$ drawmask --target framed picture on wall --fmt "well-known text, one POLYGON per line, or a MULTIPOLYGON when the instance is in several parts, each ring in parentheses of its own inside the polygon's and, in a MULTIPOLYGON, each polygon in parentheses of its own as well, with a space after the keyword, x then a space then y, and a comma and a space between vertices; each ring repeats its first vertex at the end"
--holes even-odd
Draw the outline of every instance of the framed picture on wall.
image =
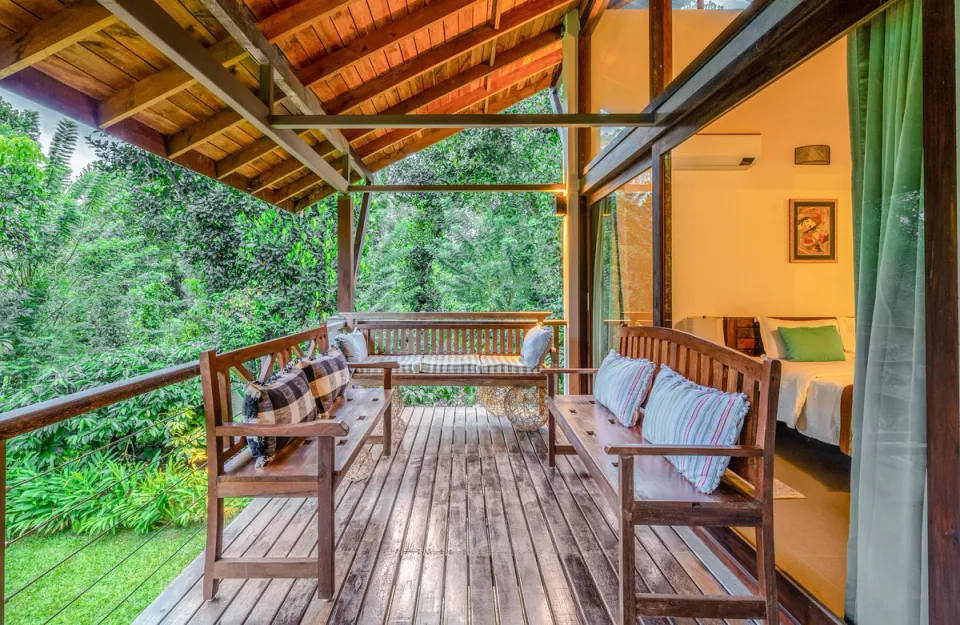
POLYGON ((826 200, 791 199, 789 203, 789 263, 824 263, 837 262, 836 238, 837 224, 837 199, 826 200))

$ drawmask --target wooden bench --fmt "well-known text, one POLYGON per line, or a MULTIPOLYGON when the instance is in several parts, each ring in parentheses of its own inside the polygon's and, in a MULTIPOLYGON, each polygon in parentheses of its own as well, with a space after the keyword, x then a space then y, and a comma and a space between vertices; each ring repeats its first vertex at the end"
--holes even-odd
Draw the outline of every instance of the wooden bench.
POLYGON ((642 422, 635 428, 622 427, 613 414, 588 395, 554 396, 553 373, 595 374, 597 369, 558 369, 549 371, 548 465, 553 466, 556 454, 577 454, 613 506, 620 511, 620 602, 622 623, 635 625, 637 615, 703 618, 762 618, 777 624, 778 612, 773 537, 773 468, 775 423, 781 363, 769 359, 762 362, 688 334, 665 327, 621 327, 620 354, 666 365, 697 383, 729 392, 744 392, 752 402, 738 444, 730 446, 706 446, 652 445, 642 436, 642 422), (666 525, 757 528, 758 596, 635 594, 635 525, 666 525), (719 488, 710 495, 698 492, 664 456, 669 455, 732 456, 731 464, 719 488), (560 426, 570 445, 556 444, 556 426, 560 426))
POLYGON ((391 455, 391 377, 397 363, 380 363, 382 388, 351 389, 335 403, 329 418, 290 425, 234 423, 230 375, 238 374, 242 382, 254 381, 254 377, 245 363, 260 360, 258 379, 261 383, 271 376, 275 366, 282 368, 298 357, 311 356, 328 348, 327 326, 222 354, 212 350, 201 353, 200 362, 206 426, 208 482, 208 514, 204 577, 204 598, 210 600, 216 596, 220 580, 231 578, 296 578, 317 577, 319 598, 331 599, 334 591, 334 492, 365 444, 382 443, 384 455, 391 455), (223 558, 224 497, 317 497, 318 553, 317 558, 223 558), (264 466, 258 468, 246 445, 245 436, 276 436, 294 438, 264 466), (371 431, 383 421, 383 436, 371 436, 371 431))
MULTIPOLYGON (((393 379, 394 384, 400 386, 495 386, 546 387, 546 377, 543 373, 546 355, 538 367, 512 372, 491 372, 495 360, 510 361, 518 360, 525 334, 540 324, 553 327, 553 343, 548 351, 551 366, 557 366, 559 355, 560 331, 565 322, 547 319, 551 312, 487 312, 483 313, 340 313, 346 320, 346 331, 360 330, 366 338, 370 364, 385 360, 396 360, 400 366, 393 379), (423 363, 435 355, 472 363, 474 370, 466 372, 423 372, 423 363)), ((354 376, 358 383, 376 382, 376 373, 368 372, 354 376)))

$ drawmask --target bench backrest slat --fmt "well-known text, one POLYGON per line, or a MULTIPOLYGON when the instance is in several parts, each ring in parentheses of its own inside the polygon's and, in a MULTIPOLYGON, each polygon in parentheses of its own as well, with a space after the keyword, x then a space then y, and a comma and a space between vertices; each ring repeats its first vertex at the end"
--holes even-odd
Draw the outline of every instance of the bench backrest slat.
POLYGON ((772 467, 772 455, 780 377, 780 363, 767 359, 762 362, 729 348, 686 333, 668 328, 645 326, 623 326, 620 330, 620 353, 633 358, 646 358, 659 365, 665 365, 699 384, 728 392, 744 392, 750 400, 750 410, 745 420, 739 443, 743 445, 755 445, 765 449, 763 463, 756 458, 733 458, 729 469, 751 484, 758 485, 772 495, 772 471, 765 471, 765 467, 772 467))

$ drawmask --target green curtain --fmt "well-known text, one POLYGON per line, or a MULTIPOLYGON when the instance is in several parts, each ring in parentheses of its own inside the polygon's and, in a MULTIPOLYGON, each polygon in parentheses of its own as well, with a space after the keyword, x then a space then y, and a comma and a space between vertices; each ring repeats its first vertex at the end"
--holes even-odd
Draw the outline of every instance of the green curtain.
POLYGON ((854 392, 854 441, 851 483, 851 516, 845 617, 858 625, 926 624, 926 483, 923 224, 922 81, 921 1, 900 0, 849 37, 849 76, 853 166, 855 265, 858 346, 854 392))

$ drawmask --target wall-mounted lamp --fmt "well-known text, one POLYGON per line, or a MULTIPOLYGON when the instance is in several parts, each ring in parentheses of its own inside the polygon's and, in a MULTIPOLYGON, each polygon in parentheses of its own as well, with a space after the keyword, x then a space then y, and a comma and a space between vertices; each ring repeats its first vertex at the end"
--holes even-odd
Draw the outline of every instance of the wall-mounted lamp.
POLYGON ((795 148, 795 165, 830 165, 831 161, 831 150, 829 145, 808 145, 795 148))
POLYGON ((564 218, 567 214, 567 199, 565 195, 557 194, 555 197, 555 205, 556 215, 564 218))

